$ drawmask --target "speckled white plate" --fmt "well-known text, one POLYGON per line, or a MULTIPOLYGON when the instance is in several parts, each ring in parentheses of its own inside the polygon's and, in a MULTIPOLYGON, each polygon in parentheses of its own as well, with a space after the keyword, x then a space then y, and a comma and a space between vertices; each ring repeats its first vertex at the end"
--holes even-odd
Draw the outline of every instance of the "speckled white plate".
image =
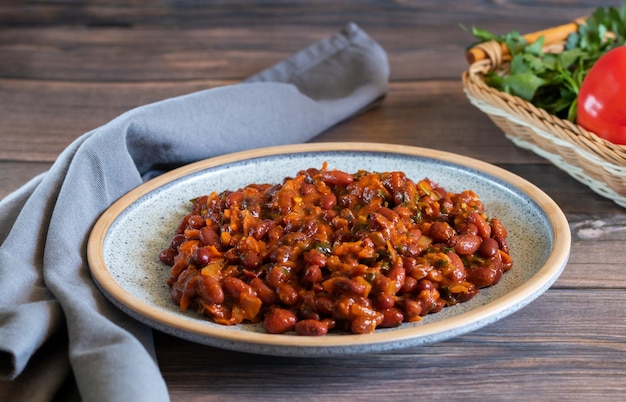
POLYGON ((546 291, 560 275, 568 260, 571 240, 568 222, 559 207, 544 192, 518 176, 487 163, 454 154, 414 147, 371 143, 315 143, 253 150, 210 159, 186 166, 153 179, 125 195, 105 212, 94 227, 88 243, 88 256, 92 274, 101 291, 118 307, 138 320, 161 331, 195 342, 232 350, 271 355, 302 356, 320 356, 384 351, 415 346, 440 341, 479 329, 522 308, 546 291), (191 199, 211 192, 237 188, 255 182, 277 183, 303 169, 321 166, 326 160, 328 167, 353 172, 359 169, 373 171, 402 171, 415 181, 427 177, 451 191, 474 190, 484 202, 488 215, 500 218, 508 230, 514 265, 496 286, 483 290, 470 301, 428 316, 418 323, 406 323, 398 328, 379 330, 367 335, 332 334, 322 337, 304 337, 286 334, 276 335, 266 334, 260 325, 244 324, 229 327, 216 324, 193 312, 183 313, 171 300, 168 286, 169 268, 158 261, 159 252, 169 245, 170 239, 182 217, 187 214, 191 199))

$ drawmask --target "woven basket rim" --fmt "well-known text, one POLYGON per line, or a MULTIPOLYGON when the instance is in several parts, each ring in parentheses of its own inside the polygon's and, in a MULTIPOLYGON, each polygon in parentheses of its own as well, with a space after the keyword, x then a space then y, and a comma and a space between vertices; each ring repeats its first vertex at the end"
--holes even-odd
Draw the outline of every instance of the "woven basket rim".
MULTIPOLYGON (((473 96, 527 123, 538 127, 545 132, 559 139, 590 153, 606 163, 620 167, 626 167, 626 146, 612 143, 587 130, 583 127, 568 120, 557 117, 521 98, 489 86, 485 82, 485 76, 487 72, 494 71, 501 74, 506 72, 507 64, 500 55, 496 54, 487 59, 473 62, 463 74, 462 79, 466 91, 473 96), (496 57, 496 64, 490 58, 496 57)), ((554 51, 554 44, 547 51, 554 51)))

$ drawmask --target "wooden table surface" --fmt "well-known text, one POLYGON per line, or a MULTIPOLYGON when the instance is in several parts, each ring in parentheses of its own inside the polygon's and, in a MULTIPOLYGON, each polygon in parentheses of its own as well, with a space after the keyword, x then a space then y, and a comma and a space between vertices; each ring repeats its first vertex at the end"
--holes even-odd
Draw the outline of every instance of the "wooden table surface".
MULTIPOLYGON (((155 332, 158 360, 173 401, 272 400, 621 400, 626 393, 626 264, 620 255, 626 238, 626 210, 596 194, 538 156, 514 146, 482 113, 468 103, 459 77, 466 67, 464 48, 474 40, 460 25, 481 27, 496 33, 512 31, 529 32, 561 24, 590 13, 599 3, 587 1, 358 1, 335 0, 254 2, 245 0, 204 2, 196 1, 125 2, 113 0, 80 3, 39 1, 3 2, 0 12, 0 199, 52 165, 58 154, 77 137, 133 107, 180 94, 236 82, 275 63, 311 43, 334 33, 353 20, 387 50, 392 73, 389 94, 379 106, 320 135, 315 141, 352 141, 385 142, 434 148, 481 159, 504 168, 538 185, 560 205, 569 220, 572 237, 571 257, 562 275, 548 291, 522 310, 477 331, 442 342, 380 354, 310 359, 249 355, 207 347, 155 332)), ((619 1, 604 1, 604 5, 620 5, 619 1)))

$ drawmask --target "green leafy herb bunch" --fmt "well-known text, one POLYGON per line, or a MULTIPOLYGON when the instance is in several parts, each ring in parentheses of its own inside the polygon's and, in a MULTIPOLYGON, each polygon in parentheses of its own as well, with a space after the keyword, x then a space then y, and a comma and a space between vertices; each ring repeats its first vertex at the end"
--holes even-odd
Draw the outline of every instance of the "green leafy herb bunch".
POLYGON ((559 53, 548 53, 543 51, 544 45, 543 36, 533 43, 528 43, 520 32, 510 32, 503 35, 496 35, 479 28, 472 28, 472 35, 481 42, 493 40, 507 45, 511 56, 510 65, 507 74, 501 75, 491 70, 486 76, 484 81, 489 85, 500 90, 522 98, 556 116, 574 122, 576 118, 577 96, 583 80, 590 69, 601 56, 617 46, 626 45, 626 2, 619 9, 612 7, 599 7, 579 26, 578 31, 569 35, 563 51, 559 53))

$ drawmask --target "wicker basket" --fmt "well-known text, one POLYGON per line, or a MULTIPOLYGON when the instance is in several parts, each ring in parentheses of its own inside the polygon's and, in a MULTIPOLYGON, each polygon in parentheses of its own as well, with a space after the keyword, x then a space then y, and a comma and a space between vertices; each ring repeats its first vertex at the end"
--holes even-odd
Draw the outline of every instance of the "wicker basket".
MULTIPOLYGON (((500 74, 506 73, 508 65, 505 52, 500 44, 493 42, 485 42, 476 48, 485 58, 471 61, 468 69, 462 76, 465 92, 470 102, 482 111, 518 146, 532 151, 551 162, 600 195, 612 200, 622 207, 626 207, 626 146, 615 145, 568 121, 556 117, 520 98, 500 91, 485 84, 484 77, 487 72, 494 71, 500 74)), ((547 43, 545 51, 556 52, 562 51, 565 42, 547 43)))

